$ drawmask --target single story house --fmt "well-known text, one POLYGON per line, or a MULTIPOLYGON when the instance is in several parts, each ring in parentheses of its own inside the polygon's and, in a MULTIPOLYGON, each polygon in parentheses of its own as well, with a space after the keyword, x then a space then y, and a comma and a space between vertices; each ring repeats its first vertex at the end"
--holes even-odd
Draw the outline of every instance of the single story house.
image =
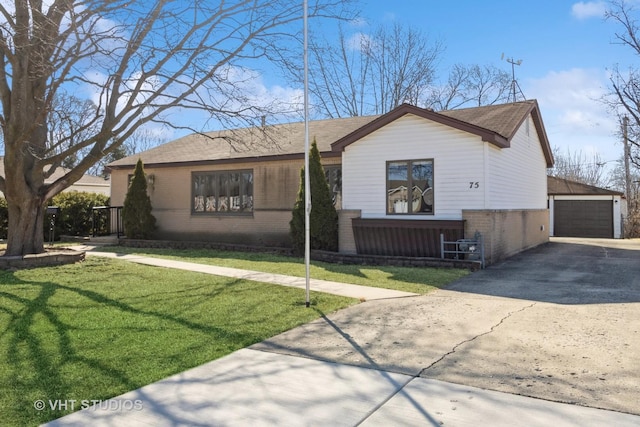
POLYGON ((626 202, 622 192, 601 188, 561 178, 548 176, 548 202, 550 213, 550 223, 549 232, 550 236, 569 237, 623 238, 623 220, 626 213, 626 202))
MULTIPOLYGON (((101 177, 85 174, 83 177, 68 188, 63 191, 67 192, 74 191, 96 193, 108 196, 110 195, 110 183, 108 179, 101 177)), ((45 181, 45 183, 51 183, 65 174, 66 172, 64 168, 60 167, 49 177, 45 181)), ((0 176, 5 176, 4 171, 4 159, 0 155, 0 176)), ((0 192, 0 196, 4 198, 4 194, 0 192)))
MULTIPOLYGON (((528 101, 439 112, 404 104, 384 115, 310 121, 310 138, 317 142, 339 213, 340 251, 346 253, 415 256, 440 256, 440 233, 448 240, 482 234, 487 260, 493 262, 548 240, 549 215, 547 205, 547 168, 552 166, 553 159, 537 101, 528 101)), ((149 192, 158 226, 157 238, 189 240, 208 240, 272 246, 288 246, 291 212, 299 186, 300 169, 304 158, 304 122, 257 128, 219 131, 203 135, 195 134, 110 163, 113 206, 122 205, 136 161, 142 158, 149 183, 149 192)))

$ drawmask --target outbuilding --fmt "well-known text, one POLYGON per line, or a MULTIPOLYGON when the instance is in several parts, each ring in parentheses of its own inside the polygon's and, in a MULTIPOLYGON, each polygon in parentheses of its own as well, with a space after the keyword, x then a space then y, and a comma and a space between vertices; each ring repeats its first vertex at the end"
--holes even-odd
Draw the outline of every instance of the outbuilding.
POLYGON ((550 235, 558 237, 619 238, 623 238, 623 216, 625 212, 623 193, 556 177, 548 176, 548 193, 550 216, 550 235))

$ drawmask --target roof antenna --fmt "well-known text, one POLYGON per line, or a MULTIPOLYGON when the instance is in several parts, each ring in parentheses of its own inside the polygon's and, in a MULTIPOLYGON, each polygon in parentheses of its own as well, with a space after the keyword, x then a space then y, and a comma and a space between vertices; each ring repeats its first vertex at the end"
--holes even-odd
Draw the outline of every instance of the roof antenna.
MULTIPOLYGON (((527 100, 515 77, 515 65, 520 66, 522 62, 522 59, 515 60, 512 58, 506 58, 506 61, 511 64, 512 70, 512 76, 511 89, 508 99, 507 97, 507 102, 511 101, 511 96, 513 96, 513 102, 517 102, 517 95, 516 88, 522 96, 523 100, 527 100)), ((504 60, 504 53, 501 54, 501 60, 504 60)))

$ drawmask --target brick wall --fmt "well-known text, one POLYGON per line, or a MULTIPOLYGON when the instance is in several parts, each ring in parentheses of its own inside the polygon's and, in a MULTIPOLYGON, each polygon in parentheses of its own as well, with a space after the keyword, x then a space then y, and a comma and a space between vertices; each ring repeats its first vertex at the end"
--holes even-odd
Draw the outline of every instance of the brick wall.
POLYGON ((538 210, 463 210, 463 218, 465 222, 465 234, 466 238, 472 238, 477 231, 483 235, 485 247, 485 256, 487 264, 495 263, 524 250, 537 246, 548 241, 549 212, 546 208, 538 210))
POLYGON ((339 252, 347 254, 356 254, 356 246, 352 224, 352 219, 361 217, 361 210, 345 210, 338 210, 339 228, 339 252))
MULTIPOLYGON (((187 241, 209 240, 227 243, 282 247, 290 247, 289 227, 293 206, 300 186, 300 169, 305 162, 301 159, 244 163, 186 166, 158 167, 144 167, 147 175, 154 175, 154 183, 148 190, 158 227, 154 237, 160 239, 187 241), (221 214, 195 214, 191 211, 192 201, 192 173, 223 170, 253 170, 254 211, 248 215, 221 214)), ((128 183, 128 176, 133 170, 114 170, 111 177, 112 187, 112 206, 123 205, 128 183)), ((339 164, 341 158, 335 157, 323 159, 324 166, 339 164)))

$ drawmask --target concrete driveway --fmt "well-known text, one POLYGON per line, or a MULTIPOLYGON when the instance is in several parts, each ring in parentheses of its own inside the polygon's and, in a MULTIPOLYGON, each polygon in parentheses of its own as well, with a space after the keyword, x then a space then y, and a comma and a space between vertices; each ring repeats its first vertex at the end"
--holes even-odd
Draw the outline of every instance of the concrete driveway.
POLYGON ((526 252, 485 270, 474 273, 444 289, 426 296, 367 302, 337 313, 325 315, 319 320, 287 332, 252 347, 258 350, 303 356, 315 359, 368 367, 531 397, 640 415, 640 241, 622 241, 594 239, 555 239, 550 243, 526 252))

